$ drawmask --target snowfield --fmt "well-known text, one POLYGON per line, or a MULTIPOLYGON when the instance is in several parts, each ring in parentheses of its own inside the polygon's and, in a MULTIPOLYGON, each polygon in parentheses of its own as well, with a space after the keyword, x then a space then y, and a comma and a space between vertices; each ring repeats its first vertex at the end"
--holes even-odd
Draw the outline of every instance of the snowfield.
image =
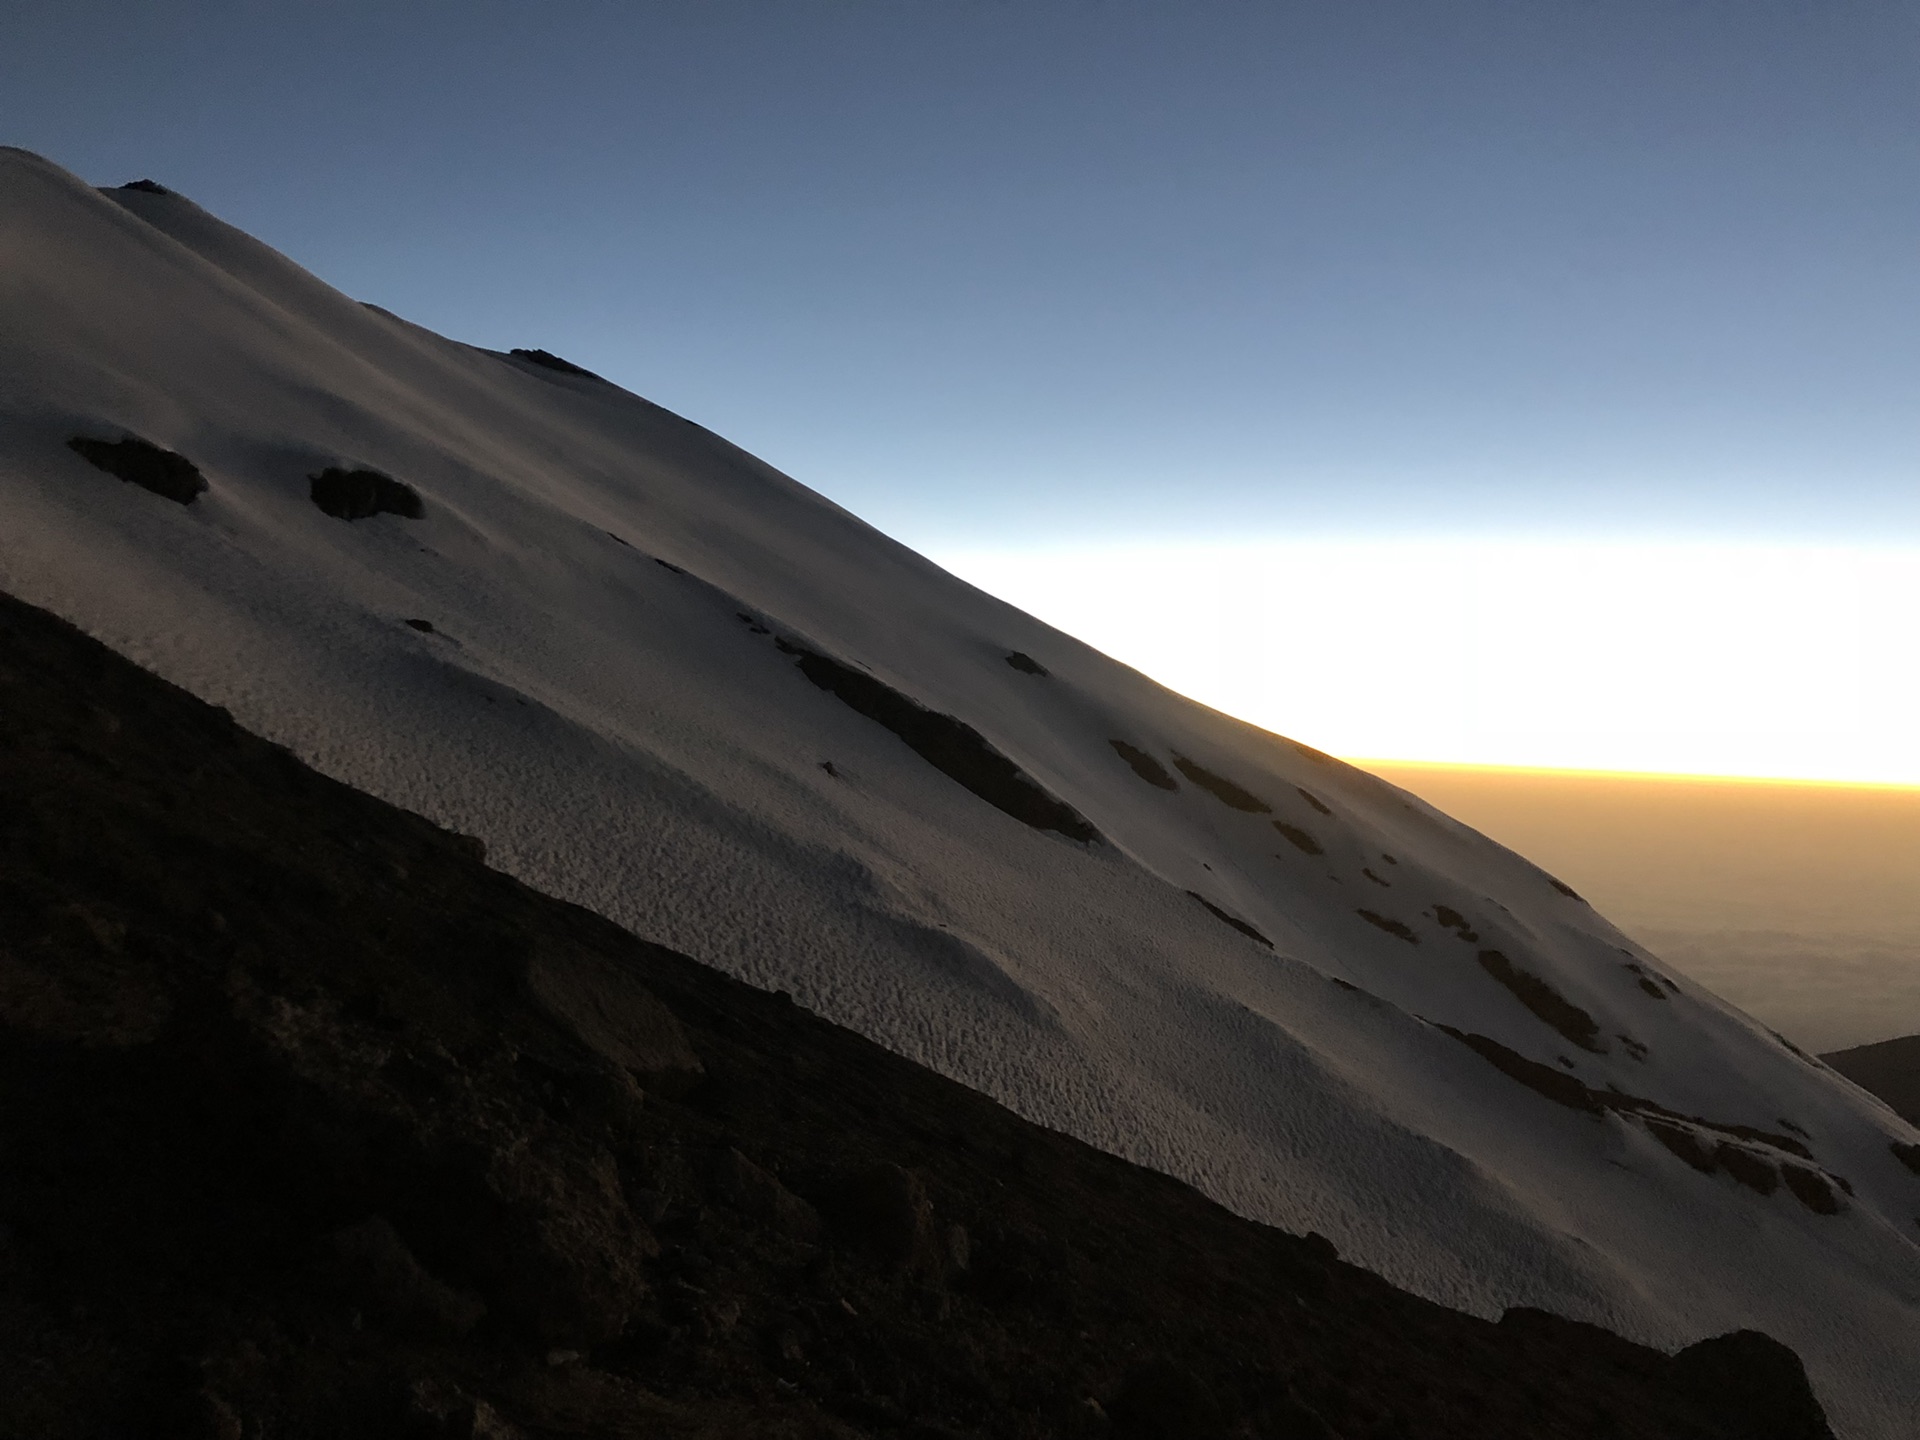
MULTIPOLYGON (((181 197, 134 188, 99 191, 36 156, 0 150, 0 588, 61 615, 336 777, 483 840, 492 865, 850 1026, 1047 1124, 1186 1179, 1245 1215, 1329 1236, 1346 1256, 1413 1290, 1482 1315, 1534 1304, 1668 1348, 1746 1325, 1799 1350, 1840 1435, 1906 1436, 1920 1399, 1920 1148, 1892 1112, 1666 968, 1535 866, 1373 776, 1194 704, 958 580, 714 435, 599 379, 450 341, 347 298, 181 197), (115 477, 68 444, 131 436, 187 457, 207 484, 188 504, 115 477), (327 514, 383 494, 361 470, 397 481, 421 513, 327 514)), ((1300 628, 1338 597, 1299 597, 1300 628)))

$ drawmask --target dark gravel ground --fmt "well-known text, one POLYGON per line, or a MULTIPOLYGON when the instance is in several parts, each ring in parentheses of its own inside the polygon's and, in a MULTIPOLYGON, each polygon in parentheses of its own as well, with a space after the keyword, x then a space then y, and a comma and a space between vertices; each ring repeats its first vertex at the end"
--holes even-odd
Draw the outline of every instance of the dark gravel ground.
POLYGON ((1237 1219, 1184 1186, 1048 1131, 822 1020, 486 869, 478 845, 328 780, 48 616, 0 596, 0 1437, 315 1437, 1169 1437, 1813 1439, 1828 1434, 1791 1351, 1749 1333, 1667 1356, 1535 1311, 1489 1323, 1422 1301, 1338 1260, 1331 1245, 1237 1219))

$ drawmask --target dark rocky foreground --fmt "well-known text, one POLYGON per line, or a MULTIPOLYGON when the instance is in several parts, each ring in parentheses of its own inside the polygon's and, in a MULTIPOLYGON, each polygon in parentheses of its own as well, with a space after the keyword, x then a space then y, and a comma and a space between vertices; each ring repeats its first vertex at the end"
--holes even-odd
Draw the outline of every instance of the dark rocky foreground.
POLYGON ((1330 1245, 1239 1220, 1181 1185, 1044 1130, 843 1030, 485 869, 478 845, 330 781, 51 618, 0 596, 0 1436, 15 1437, 923 1437, 1597 1437, 1819 1437, 1828 1434, 1792 1352, 1748 1332, 1667 1356, 1535 1311, 1488 1323, 1416 1299, 1337 1259, 1330 1245))

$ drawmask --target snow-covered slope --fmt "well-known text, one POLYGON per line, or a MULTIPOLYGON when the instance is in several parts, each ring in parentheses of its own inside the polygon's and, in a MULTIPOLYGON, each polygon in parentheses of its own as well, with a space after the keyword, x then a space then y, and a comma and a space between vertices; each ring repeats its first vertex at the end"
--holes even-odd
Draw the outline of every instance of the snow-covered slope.
MULTIPOLYGON (((1889 1111, 1662 967, 1536 867, 1371 776, 1200 707, 967 586, 715 436, 601 381, 451 342, 344 297, 178 196, 95 189, 32 155, 0 151, 0 588, 57 612, 341 778, 481 838, 499 867, 802 1003, 1094 1143, 1185 1177, 1245 1214, 1329 1235, 1347 1256, 1431 1297, 1484 1313, 1533 1303, 1669 1346, 1750 1324, 1798 1348, 1842 1434, 1895 1437, 1920 1409, 1920 1177, 1895 1152, 1919 1138, 1889 1111), (184 505, 100 470, 66 443, 133 434, 192 459, 209 488, 184 505), (309 478, 328 468, 377 470, 412 488, 424 513, 341 520, 315 505, 309 478)), ((1299 595, 1298 626, 1339 596, 1299 595)))

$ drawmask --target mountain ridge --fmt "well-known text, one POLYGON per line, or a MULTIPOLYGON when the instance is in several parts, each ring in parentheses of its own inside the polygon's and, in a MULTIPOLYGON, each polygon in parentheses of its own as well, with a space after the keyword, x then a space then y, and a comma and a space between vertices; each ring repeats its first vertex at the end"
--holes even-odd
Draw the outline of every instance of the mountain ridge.
POLYGON ((1920 1403, 1920 1363, 1896 1340, 1920 1319, 1911 1129, 1629 941, 1539 869, 1374 777, 1189 702, 954 579, 728 443, 611 385, 448 341, 351 301, 177 195, 93 190, 38 158, 0 152, 0 318, 0 587, 61 616, 336 778, 481 840, 500 870, 808 1008, 1090 1144, 1186 1180, 1244 1216, 1329 1235, 1347 1257, 1428 1298, 1490 1317, 1518 1305, 1553 1310, 1670 1349, 1739 1327, 1767 1330, 1801 1353, 1841 1434, 1894 1436, 1920 1403), (1035 829, 983 798, 862 707, 812 681, 778 640, 810 649, 928 715, 948 717, 1098 832, 1098 844, 1035 829), (131 435, 188 458, 208 486, 184 505, 104 475, 66 443, 131 435), (420 497, 421 513, 339 518, 314 504, 311 478, 331 470, 382 474, 420 497), (1149 757, 1175 788, 1145 778, 1114 742, 1149 757))

